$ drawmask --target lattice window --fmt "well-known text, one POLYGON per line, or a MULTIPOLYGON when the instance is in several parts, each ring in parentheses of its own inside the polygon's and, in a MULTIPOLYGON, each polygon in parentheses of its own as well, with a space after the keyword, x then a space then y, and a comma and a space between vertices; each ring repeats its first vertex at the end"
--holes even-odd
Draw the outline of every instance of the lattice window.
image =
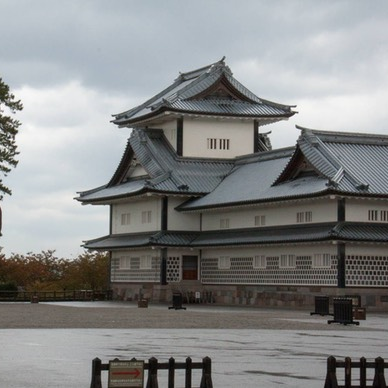
POLYGON ((345 261, 346 269, 346 285, 351 286, 372 286, 379 287, 377 286, 388 287, 388 257, 384 256, 347 256, 345 261))
MULTIPOLYGON (((237 284, 266 285, 278 285, 282 284, 289 285, 320 285, 335 286, 337 283, 337 260, 336 256, 331 256, 332 267, 328 268, 314 268, 312 264, 313 258, 309 255, 302 256, 294 255, 291 261, 296 265, 293 267, 280 267, 280 256, 265 256, 266 264, 266 268, 253 268, 255 257, 261 255, 251 256, 246 256, 230 257, 230 269, 227 270, 219 268, 219 258, 215 257, 202 257, 201 262, 201 279, 203 284, 237 284)), ((256 259, 260 261, 264 259, 256 259)))
POLYGON ((168 257, 167 262, 167 281, 170 282, 178 282, 180 281, 181 263, 180 257, 168 257))

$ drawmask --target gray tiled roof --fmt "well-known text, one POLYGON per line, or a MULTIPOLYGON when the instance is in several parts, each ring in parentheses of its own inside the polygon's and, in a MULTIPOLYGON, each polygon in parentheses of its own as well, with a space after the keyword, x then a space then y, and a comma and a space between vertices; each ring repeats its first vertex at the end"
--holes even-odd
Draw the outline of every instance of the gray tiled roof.
POLYGON ((325 224, 295 225, 289 226, 258 228, 251 228, 236 230, 231 230, 196 232, 187 232, 167 231, 137 234, 110 235, 99 239, 86 242, 85 247, 89 249, 100 249, 107 250, 153 246, 186 247, 199 248, 213 246, 245 246, 259 244, 273 244, 339 240, 343 241, 388 242, 388 224, 348 223, 327 223, 325 224))
POLYGON ((301 128, 301 133, 294 151, 290 149, 285 150, 283 156, 278 150, 260 154, 256 157, 245 157, 237 161, 234 168, 215 190, 200 198, 192 200, 179 208, 184 211, 188 211, 267 201, 272 201, 332 193, 340 193, 349 195, 376 196, 388 196, 388 169, 382 167, 388 165, 388 136, 320 131, 301 128), (312 167, 316 173, 295 175, 297 171, 291 170, 292 174, 285 173, 296 155, 302 156, 312 167))
POLYGON ((157 246, 185 247, 189 246, 194 239, 198 236, 199 232, 180 232, 163 231, 159 232, 155 232, 134 234, 125 234, 109 235, 98 239, 85 242, 84 247, 90 249, 107 249, 111 250, 115 249, 132 248, 152 246, 152 245, 157 246))
MULTIPOLYGON (((178 193, 184 195, 202 195, 212 191, 232 169, 234 164, 234 160, 183 158, 178 157, 161 130, 140 130, 134 129, 129 140, 130 146, 126 152, 136 155, 137 160, 148 173, 147 177, 131 179, 122 183, 117 179, 112 178, 111 182, 107 185, 97 189, 81 193, 77 199, 82 202, 90 203, 121 198, 128 196, 137 195, 147 192, 172 193, 178 193)), ((124 155, 121 164, 127 164, 131 161, 124 155)), ((117 170, 118 178, 124 169, 119 166, 117 170)))
POLYGON ((151 237, 156 233, 154 231, 149 233, 143 233, 127 235, 128 234, 118 234, 105 236, 97 239, 87 241, 84 243, 84 247, 90 249, 97 249, 95 250, 104 249, 118 249, 128 247, 143 247, 148 245, 151 237))
POLYGON ((170 86, 141 105, 125 112, 115 115, 114 123, 120 126, 136 125, 136 123, 165 111, 173 111, 183 113, 199 113, 213 115, 231 115, 240 117, 267 118, 272 118, 271 122, 278 121, 291 116, 297 112, 292 111, 292 106, 275 103, 259 98, 240 83, 234 78, 230 69, 223 59, 213 64, 187 73, 181 74, 170 86), (222 98, 213 99, 206 96, 206 91, 221 82, 224 82, 234 95, 238 94, 238 98, 227 99, 223 100, 222 98), (201 96, 204 92, 205 96, 201 96))

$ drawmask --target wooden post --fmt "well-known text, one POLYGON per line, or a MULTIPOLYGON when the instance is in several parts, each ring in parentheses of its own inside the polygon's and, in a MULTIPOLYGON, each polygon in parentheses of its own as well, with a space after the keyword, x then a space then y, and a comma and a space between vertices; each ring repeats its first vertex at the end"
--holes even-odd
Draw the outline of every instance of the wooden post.
POLYGON ((206 357, 202 359, 204 360, 203 361, 202 377, 201 379, 200 388, 213 388, 212 380, 211 375, 211 359, 208 357, 206 357))
POLYGON ((324 388, 338 388, 338 384, 336 374, 336 361, 335 357, 331 356, 327 359, 327 371, 324 388))
POLYGON ((149 359, 149 363, 148 378, 146 388, 158 388, 157 372, 158 370, 158 360, 154 357, 153 357, 149 359))
POLYGON ((168 388, 174 388, 175 386, 175 360, 172 356, 169 360, 168 369, 168 388))
POLYGON ((365 357, 361 357, 360 360, 360 388, 365 388, 367 387, 366 382, 366 367, 367 367, 366 363, 366 359, 365 357))
POLYGON ((384 360, 380 357, 379 357, 375 359, 375 374, 373 382, 373 387, 380 388, 385 388, 387 387, 384 375, 384 360))
POLYGON ((350 357, 346 357, 345 360, 345 367, 344 365, 345 373, 345 388, 351 388, 352 386, 351 376, 352 368, 351 363, 351 359, 350 357))
POLYGON ((102 388, 101 375, 101 367, 102 363, 100 359, 99 358, 95 358, 92 362, 92 375, 90 388, 102 388))
POLYGON ((189 357, 186 358, 185 377, 185 388, 192 388, 192 359, 189 357))

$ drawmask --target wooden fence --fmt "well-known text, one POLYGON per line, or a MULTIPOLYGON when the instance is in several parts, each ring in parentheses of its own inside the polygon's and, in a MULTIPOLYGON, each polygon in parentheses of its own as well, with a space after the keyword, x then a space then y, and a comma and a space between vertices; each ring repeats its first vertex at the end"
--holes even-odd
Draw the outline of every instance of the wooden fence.
MULTIPOLYGON (((146 386, 146 388, 158 388, 158 370, 168 370, 168 388, 175 388, 175 370, 185 370, 185 388, 192 388, 192 373, 193 369, 200 369, 202 372, 199 388, 213 388, 211 373, 211 359, 208 357, 203 358, 202 362, 193 362, 190 357, 186 358, 185 362, 176 362, 174 358, 170 358, 168 362, 163 363, 159 363, 156 358, 152 357, 148 361, 144 363, 144 370, 148 370, 148 376, 146 386)), ((101 373, 103 371, 109 371, 109 363, 104 365, 99 358, 95 358, 92 362, 92 375, 90 388, 102 388, 101 373)), ((136 361, 136 359, 132 359, 131 361, 136 361)))
POLYGON ((60 291, 0 291, 0 302, 20 302, 59 301, 81 301, 104 300, 112 300, 112 291, 110 290, 101 291, 93 290, 62 290, 60 291))
POLYGON ((344 361, 338 361, 335 357, 331 356, 327 360, 327 371, 324 388, 387 388, 384 374, 384 370, 388 367, 388 364, 380 356, 373 361, 368 361, 363 357, 358 361, 353 361, 347 356, 344 361), (337 369, 340 368, 344 370, 344 378, 339 383, 337 379, 337 369), (370 374, 367 373, 368 370, 372 370, 370 374))

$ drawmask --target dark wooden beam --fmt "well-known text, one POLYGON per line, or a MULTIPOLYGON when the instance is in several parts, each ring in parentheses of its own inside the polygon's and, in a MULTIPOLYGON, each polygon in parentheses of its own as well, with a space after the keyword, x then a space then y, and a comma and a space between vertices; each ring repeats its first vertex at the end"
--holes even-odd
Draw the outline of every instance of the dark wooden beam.
POLYGON ((177 149, 177 154, 178 156, 182 156, 183 154, 183 119, 182 117, 177 119, 177 145, 176 143, 177 149))

